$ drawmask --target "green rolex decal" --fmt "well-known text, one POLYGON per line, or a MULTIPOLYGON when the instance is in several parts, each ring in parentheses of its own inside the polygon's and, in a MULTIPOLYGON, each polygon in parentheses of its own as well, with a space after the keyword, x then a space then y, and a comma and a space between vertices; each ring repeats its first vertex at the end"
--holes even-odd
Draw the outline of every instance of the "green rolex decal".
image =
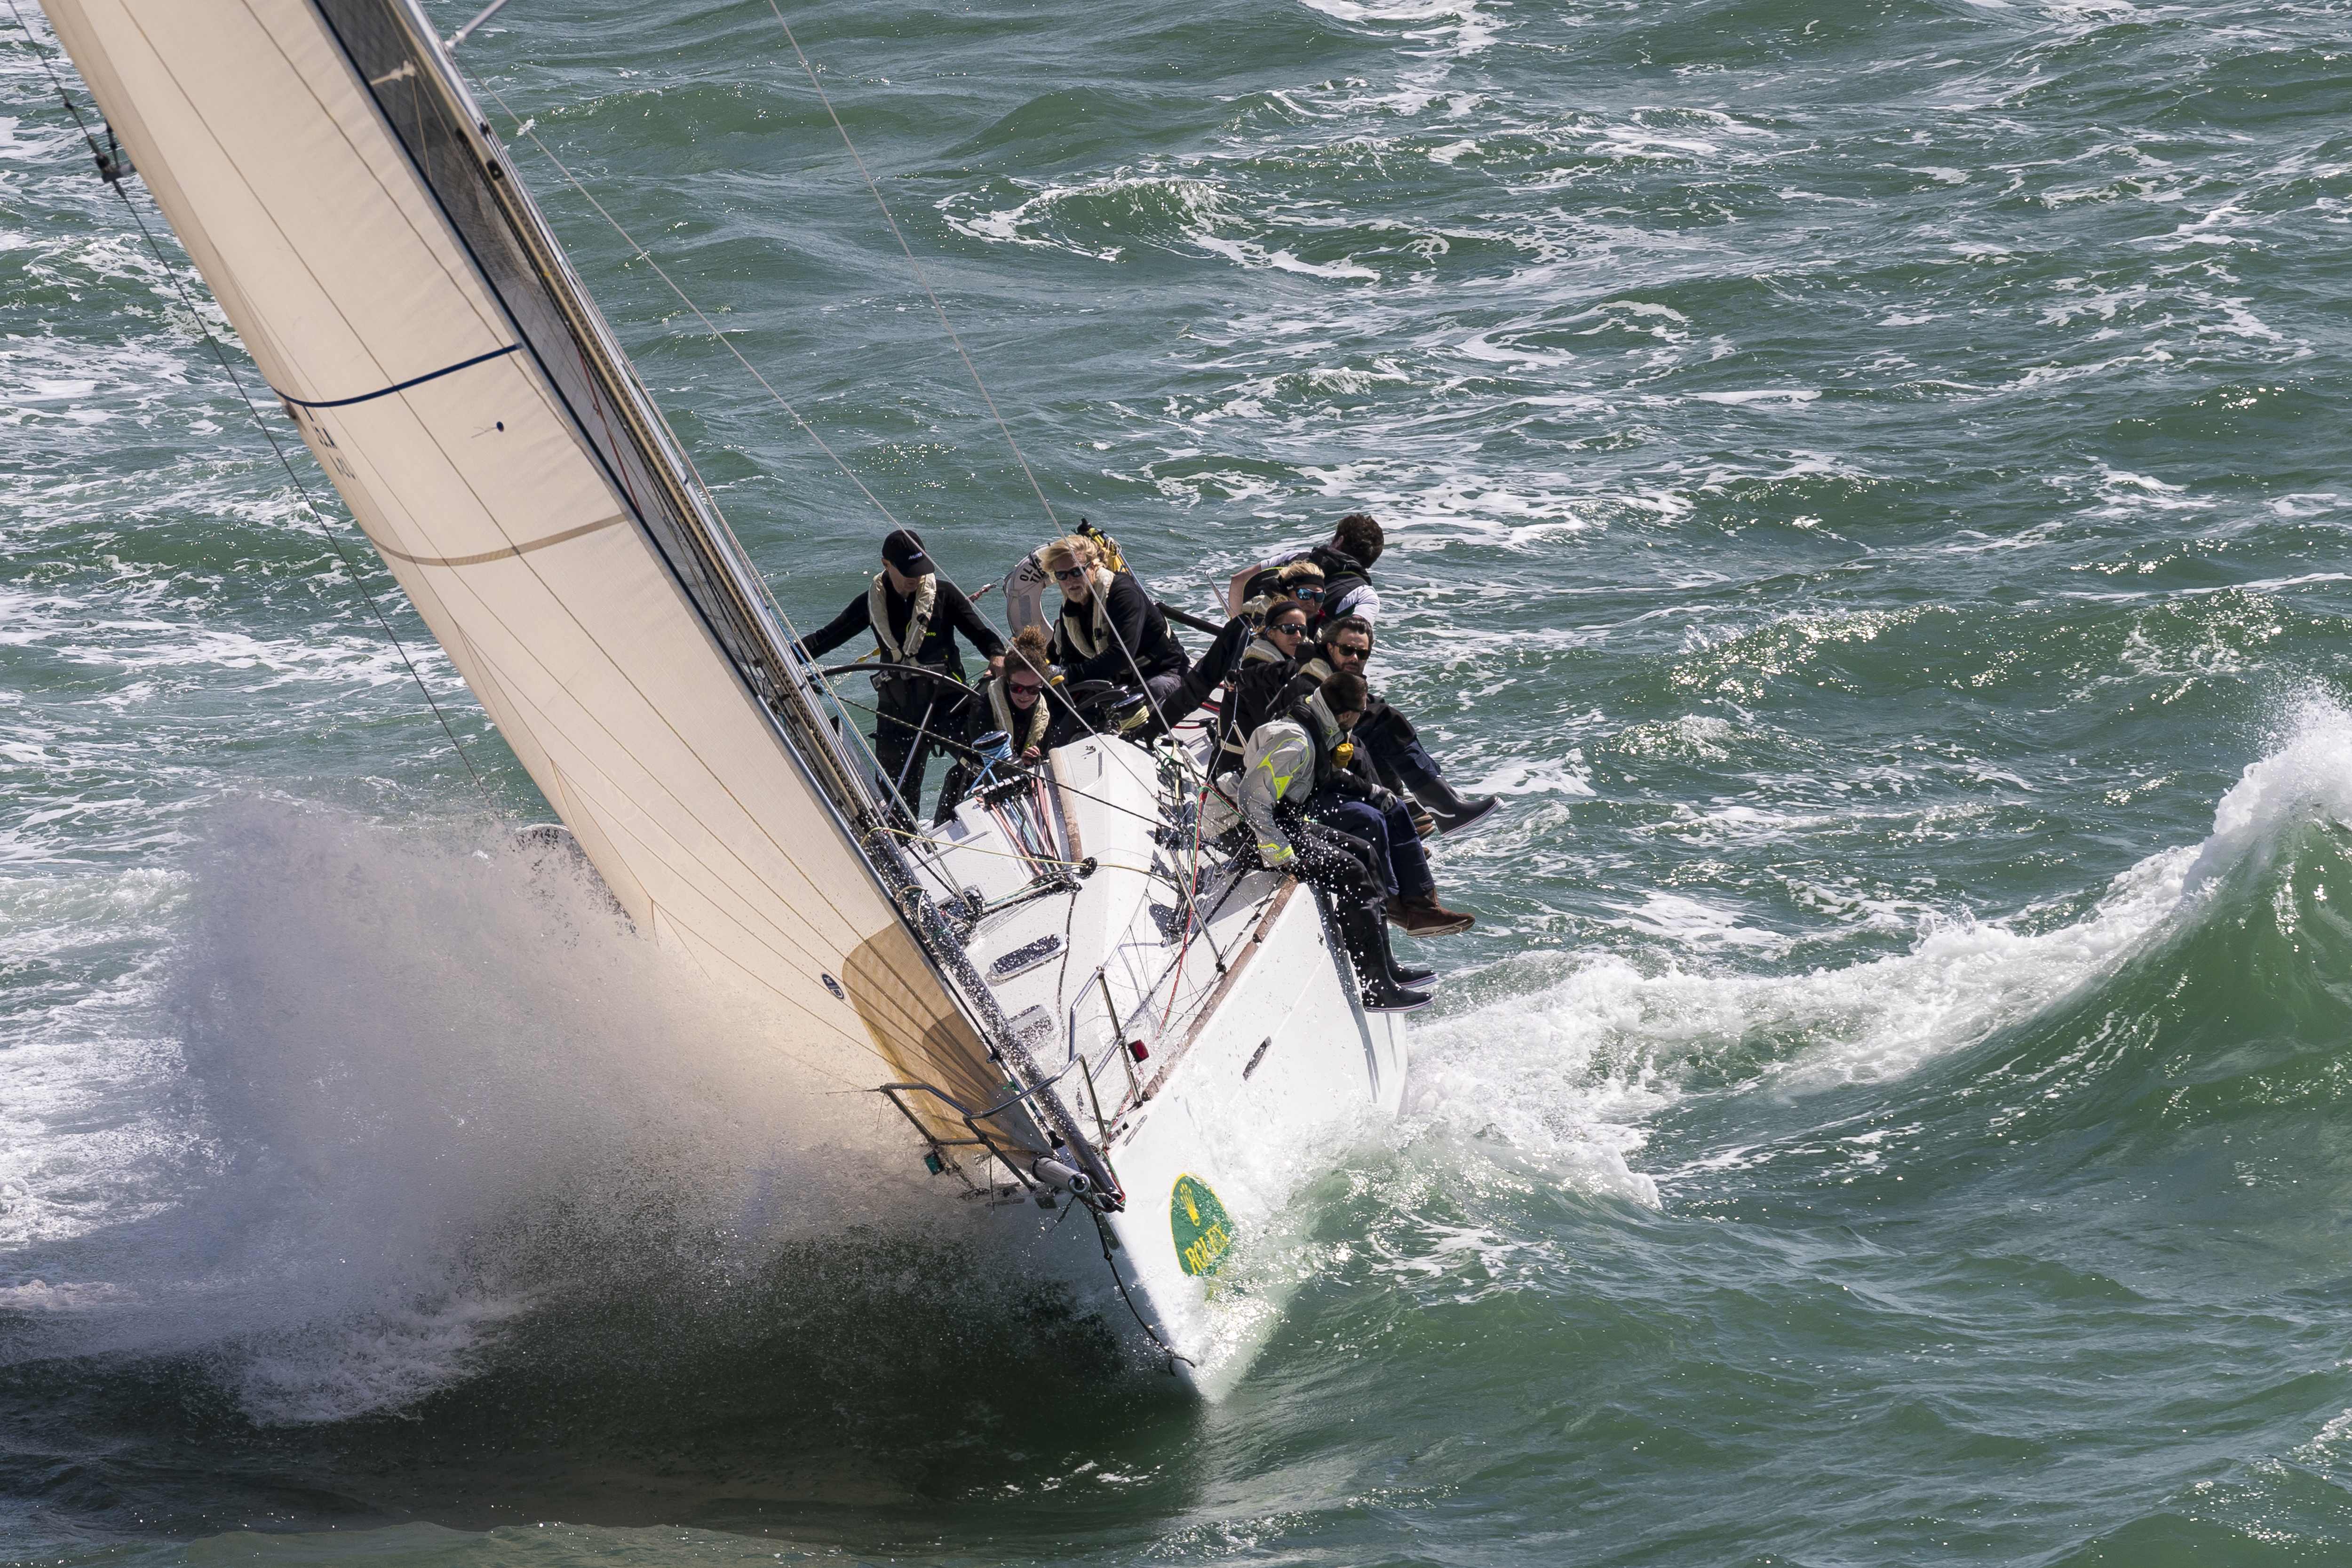
POLYGON ((1171 1217, 1173 1240, 1184 1274, 1195 1276, 1213 1275, 1233 1246, 1232 1221, 1215 1194, 1203 1181, 1185 1173, 1176 1180, 1171 1194, 1171 1217))

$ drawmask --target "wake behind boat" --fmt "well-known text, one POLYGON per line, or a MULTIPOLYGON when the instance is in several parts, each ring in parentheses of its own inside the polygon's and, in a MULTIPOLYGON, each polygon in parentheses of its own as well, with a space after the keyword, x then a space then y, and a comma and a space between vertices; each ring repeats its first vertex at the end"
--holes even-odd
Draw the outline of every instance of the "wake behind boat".
POLYGON ((856 1054, 910 1124, 908 1147, 979 1228, 1030 1247, 1040 1210, 1085 1209, 1091 1225, 1057 1224, 1045 1243, 1089 1264, 1095 1308, 1191 1385, 1216 1389, 1244 1367, 1256 1312, 1215 1276, 1290 1195, 1267 1149, 1400 1099, 1406 1053, 1395 1018, 1370 1013, 1317 894, 1204 834, 1200 806, 1217 738, 1195 717, 1143 744, 1099 733, 1054 750, 1038 769, 992 772, 940 826, 919 832, 877 777, 843 698, 808 659, 516 174, 502 144, 414 0, 257 0, 215 8, 173 0, 43 0, 119 141, 354 518, 617 901, 641 930, 719 981, 754 988, 808 1047, 856 1054))

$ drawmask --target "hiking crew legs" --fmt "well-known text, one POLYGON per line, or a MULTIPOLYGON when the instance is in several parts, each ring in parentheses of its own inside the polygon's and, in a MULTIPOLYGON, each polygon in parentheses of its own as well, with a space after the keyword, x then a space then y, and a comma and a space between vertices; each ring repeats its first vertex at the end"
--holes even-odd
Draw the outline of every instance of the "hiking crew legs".
POLYGON ((1380 909, 1388 893, 1376 845, 1321 822, 1303 822, 1291 836, 1300 878, 1328 895, 1341 907, 1380 909))
POLYGON ((1355 735, 1369 752, 1381 776, 1400 780, 1405 788, 1417 794, 1443 781, 1439 768, 1415 737, 1400 737, 1394 726, 1385 724, 1360 726, 1355 735))
POLYGON ((1368 846, 1379 864, 1384 896, 1412 899, 1434 890, 1434 884, 1423 847, 1406 807, 1399 801, 1384 812, 1369 804, 1324 792, 1310 798, 1307 808, 1312 817, 1368 846))

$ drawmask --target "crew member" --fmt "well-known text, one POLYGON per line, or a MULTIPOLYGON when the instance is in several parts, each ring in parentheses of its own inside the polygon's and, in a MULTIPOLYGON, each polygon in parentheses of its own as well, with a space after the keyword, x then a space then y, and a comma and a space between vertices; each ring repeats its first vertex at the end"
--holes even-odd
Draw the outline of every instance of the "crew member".
MULTIPOLYGON (((1269 711, 1279 713, 1315 690, 1339 668, 1330 646, 1340 638, 1349 638, 1351 647, 1359 637, 1366 650, 1370 647, 1370 625, 1358 617, 1349 616, 1326 622, 1311 641, 1302 641, 1297 652, 1291 675, 1276 690, 1269 703, 1269 711)), ((1353 672, 1362 674, 1360 661, 1353 672)), ((1308 627, 1313 628, 1313 618, 1310 613, 1308 627)))
MULTIPOLYGON (((1499 797, 1463 798, 1445 782, 1438 764, 1421 745, 1410 720, 1384 700, 1374 696, 1357 737, 1381 782, 1395 791, 1408 792, 1425 808, 1434 830, 1453 835, 1482 822, 1500 807, 1499 797)), ((1318 652, 1304 662, 1287 688, 1276 699, 1276 709, 1301 697, 1314 683, 1340 669, 1364 674, 1374 646, 1372 626, 1359 616, 1344 616, 1323 624, 1318 652)))
MULTIPOLYGON (((952 735, 971 748, 990 732, 1004 733, 1013 760, 1034 766, 1050 751, 1076 738, 1086 728, 1066 705, 1045 694, 1052 679, 1049 647, 1045 630, 1032 625, 1014 635, 1000 672, 981 681, 944 722, 935 721, 933 730, 952 735)), ((943 780, 934 821, 944 824, 965 796, 980 769, 971 756, 958 756, 943 780)))
MULTIPOLYGON (((1320 776, 1305 806, 1308 816, 1371 846, 1378 852, 1375 867, 1381 876, 1386 919, 1417 939, 1455 934, 1475 925, 1474 915, 1444 907, 1439 900, 1420 831, 1402 797, 1370 774, 1360 743, 1349 765, 1338 767, 1320 776)), ((1353 735, 1361 733, 1360 722, 1348 726, 1353 735)))
POLYGON ((866 630, 876 637, 879 666, 871 677, 877 692, 874 745, 884 797, 901 791, 909 799, 919 798, 932 743, 927 732, 932 716, 950 712, 960 693, 964 670, 955 635, 960 631, 987 660, 991 674, 1002 672, 1004 645, 958 587, 938 575, 919 535, 902 528, 887 534, 882 547, 884 565, 865 592, 825 626, 802 640, 800 653, 813 661, 866 630))
POLYGON ((1221 746, 1210 770, 1213 778, 1238 770, 1249 738, 1276 709, 1275 699, 1297 671, 1298 654, 1306 645, 1309 611, 1297 600, 1282 596, 1266 604, 1264 626, 1243 651, 1240 673, 1229 687, 1224 721, 1220 726, 1221 746))
POLYGON ((1252 624, 1245 616, 1235 616, 1220 629, 1207 650, 1181 672, 1172 689, 1160 696, 1156 706, 1147 707, 1120 729, 1123 737, 1143 743, 1163 731, 1161 720, 1169 730, 1181 723, 1235 673, 1252 632, 1252 624))
POLYGON ((1259 570, 1247 580, 1243 592, 1244 595, 1237 612, 1255 625, 1262 623, 1275 601, 1287 597, 1305 605, 1311 617, 1319 614, 1324 596, 1324 574, 1321 567, 1309 558, 1302 557, 1279 567, 1259 570))
POLYGON ((1157 605, 1129 572, 1111 572, 1099 565, 1096 542, 1080 533, 1055 542, 1041 552, 1040 563, 1052 574, 1065 600, 1054 626, 1053 653, 1070 684, 1100 679, 1131 687, 1139 681, 1154 710, 1172 697, 1185 678, 1187 660, 1157 605))
POLYGON ((1378 521, 1365 513, 1353 513, 1340 520, 1329 542, 1284 553, 1255 563, 1234 574, 1229 587, 1229 604, 1237 614, 1252 582, 1262 572, 1279 569, 1301 562, 1312 562, 1323 574, 1320 619, 1355 614, 1372 623, 1378 616, 1379 596, 1370 581, 1370 571, 1384 550, 1384 532, 1378 521))
MULTIPOLYGON (((1390 920, 1417 938, 1450 934, 1470 928, 1475 917, 1445 908, 1437 899, 1420 839, 1437 826, 1422 826, 1398 796, 1398 785, 1382 777, 1371 750, 1361 742, 1372 716, 1387 709, 1377 697, 1367 697, 1367 716, 1352 728, 1357 743, 1349 764, 1318 789, 1308 811, 1357 837, 1382 841, 1387 852, 1387 912, 1390 920)), ((1326 625, 1320 648, 1304 660, 1274 696, 1274 710, 1283 712, 1339 672, 1361 676, 1371 645, 1370 626, 1351 616, 1326 625)))
MULTIPOLYGON (((1427 811, 1440 832, 1453 835, 1482 823, 1500 807, 1499 797, 1462 798, 1445 781, 1437 763, 1422 746, 1410 719, 1384 700, 1375 696, 1357 733, 1379 774, 1394 788, 1410 792, 1427 811)), ((1370 626, 1353 627, 1341 624, 1324 651, 1333 668, 1365 674, 1374 647, 1370 626)))
POLYGON ((1336 675, 1301 703, 1259 728, 1245 749, 1237 807, 1264 867, 1305 879, 1330 899, 1340 937, 1353 963, 1368 1011, 1412 1011, 1428 1004, 1429 994, 1410 987, 1431 977, 1426 972, 1399 970, 1389 943, 1383 911, 1387 892, 1376 847, 1306 816, 1306 803, 1347 766, 1348 732, 1361 713, 1369 690, 1360 676, 1336 675))

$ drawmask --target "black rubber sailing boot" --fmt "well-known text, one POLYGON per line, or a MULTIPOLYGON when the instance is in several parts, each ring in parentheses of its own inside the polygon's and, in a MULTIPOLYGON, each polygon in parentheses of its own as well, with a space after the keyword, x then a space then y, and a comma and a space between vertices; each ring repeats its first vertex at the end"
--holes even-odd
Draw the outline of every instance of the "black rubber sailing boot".
POLYGON ((1432 773, 1427 779, 1412 784, 1412 793, 1432 815, 1441 834, 1450 836, 1479 825, 1499 808, 1500 797, 1489 796, 1473 800, 1461 797, 1442 777, 1432 773))
POLYGON ((1374 928, 1387 976, 1391 985, 1405 991, 1434 991, 1438 976, 1434 970, 1405 967, 1397 960, 1384 917, 1375 922, 1374 928))
POLYGON ((1362 1005, 1370 1012, 1409 1012, 1428 1005, 1433 999, 1429 994, 1405 987, 1392 978, 1393 969, 1381 910, 1354 907, 1339 912, 1339 921, 1342 939, 1362 987, 1362 1005))
POLYGON ((1439 981, 1438 972, 1429 969, 1408 968, 1397 963, 1391 944, 1389 953, 1389 976, 1392 984, 1402 988, 1434 990, 1439 981))

